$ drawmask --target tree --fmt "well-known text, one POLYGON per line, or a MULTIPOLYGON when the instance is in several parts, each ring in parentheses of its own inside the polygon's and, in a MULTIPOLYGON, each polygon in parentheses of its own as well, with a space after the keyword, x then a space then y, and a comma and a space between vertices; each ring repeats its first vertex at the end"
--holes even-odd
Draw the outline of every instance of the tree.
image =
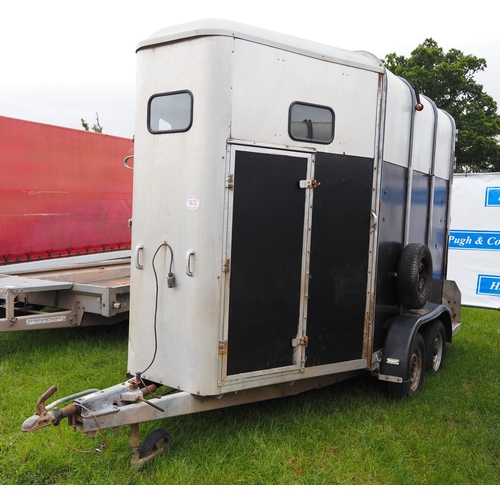
POLYGON ((413 50, 409 58, 392 53, 387 54, 383 62, 388 70, 416 85, 421 92, 435 102, 438 107, 448 112, 455 120, 458 131, 458 138, 456 146, 456 154, 457 170, 462 171, 483 172, 500 171, 500 117, 497 112, 497 104, 492 97, 483 91, 483 86, 476 82, 474 78, 477 73, 486 70, 486 60, 472 55, 465 55, 461 50, 451 49, 446 53, 432 38, 428 38, 413 50))
MULTIPOLYGON (((99 120, 98 114, 96 112, 96 123, 92 126, 92 130, 97 133, 102 133, 103 127, 100 125, 99 120)), ((90 132, 90 128, 87 122, 82 118, 81 119, 81 124, 83 129, 90 132)))

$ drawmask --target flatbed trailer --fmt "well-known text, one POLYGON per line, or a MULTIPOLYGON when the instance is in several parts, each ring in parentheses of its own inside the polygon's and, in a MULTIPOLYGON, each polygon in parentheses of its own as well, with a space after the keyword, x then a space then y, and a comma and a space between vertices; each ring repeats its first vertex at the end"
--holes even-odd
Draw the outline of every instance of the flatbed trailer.
POLYGON ((64 258, 32 265, 26 264, 0 267, 0 332, 4 332, 113 324, 128 318, 130 289, 130 252, 125 251, 106 254, 93 255, 88 258, 64 258))

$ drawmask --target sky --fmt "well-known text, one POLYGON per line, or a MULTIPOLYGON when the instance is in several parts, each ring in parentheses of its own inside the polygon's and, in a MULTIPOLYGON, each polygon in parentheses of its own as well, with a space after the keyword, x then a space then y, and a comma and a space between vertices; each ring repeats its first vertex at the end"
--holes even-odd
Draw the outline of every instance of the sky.
POLYGON ((491 0, 420 0, 416 2, 403 2, 399 0, 359 0, 350 2, 333 0, 310 0, 294 2, 277 0, 253 0, 246 2, 238 0, 82 0, 0 0, 0 115, 66 127, 81 129, 81 117, 92 126, 97 112, 105 134, 131 138, 134 134, 136 51, 137 44, 164 27, 206 18, 221 18, 245 23, 349 50, 365 50, 381 58, 392 52, 408 57, 413 49, 427 38, 432 38, 447 52, 451 47, 487 60, 487 69, 475 78, 485 89, 500 105, 500 31, 498 27, 498 9, 491 0))

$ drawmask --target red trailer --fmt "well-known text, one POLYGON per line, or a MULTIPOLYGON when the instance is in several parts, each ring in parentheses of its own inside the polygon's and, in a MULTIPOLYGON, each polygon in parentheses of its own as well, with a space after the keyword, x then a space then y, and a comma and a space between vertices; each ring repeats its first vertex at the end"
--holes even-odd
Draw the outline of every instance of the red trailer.
POLYGON ((133 140, 0 116, 0 331, 7 331, 115 322, 128 314, 131 233, 129 221, 132 215, 132 168, 124 159, 133 156, 133 140))
POLYGON ((123 161, 125 157, 132 154, 133 142, 129 139, 4 117, 0 118, 0 265, 74 255, 78 255, 130 248, 130 230, 127 223, 131 216, 132 186, 132 171, 124 168, 123 161))

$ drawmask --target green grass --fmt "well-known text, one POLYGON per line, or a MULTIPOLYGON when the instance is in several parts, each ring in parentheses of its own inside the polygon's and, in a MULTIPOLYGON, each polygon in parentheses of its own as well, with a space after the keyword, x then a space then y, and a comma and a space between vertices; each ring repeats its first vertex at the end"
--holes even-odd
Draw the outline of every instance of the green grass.
POLYGON ((0 485, 44 485, 49 484, 80 485, 201 484, 371 485, 500 485, 500 312, 464 307, 462 329, 448 347, 444 371, 426 378, 422 392, 410 401, 397 401, 386 398, 380 382, 367 375, 326 388, 293 397, 141 424, 141 439, 156 427, 165 427, 172 435, 174 443, 170 450, 139 471, 131 465, 129 429, 107 430, 95 438, 72 432, 66 423, 28 434, 20 432, 22 422, 34 413, 37 398, 51 385, 57 385, 58 391, 51 400, 92 387, 104 388, 122 381, 125 377, 127 357, 127 328, 125 324, 105 329, 61 330, 0 334, 0 368, 2 415, 0 422, 0 485), (101 453, 94 449, 110 441, 101 453))

